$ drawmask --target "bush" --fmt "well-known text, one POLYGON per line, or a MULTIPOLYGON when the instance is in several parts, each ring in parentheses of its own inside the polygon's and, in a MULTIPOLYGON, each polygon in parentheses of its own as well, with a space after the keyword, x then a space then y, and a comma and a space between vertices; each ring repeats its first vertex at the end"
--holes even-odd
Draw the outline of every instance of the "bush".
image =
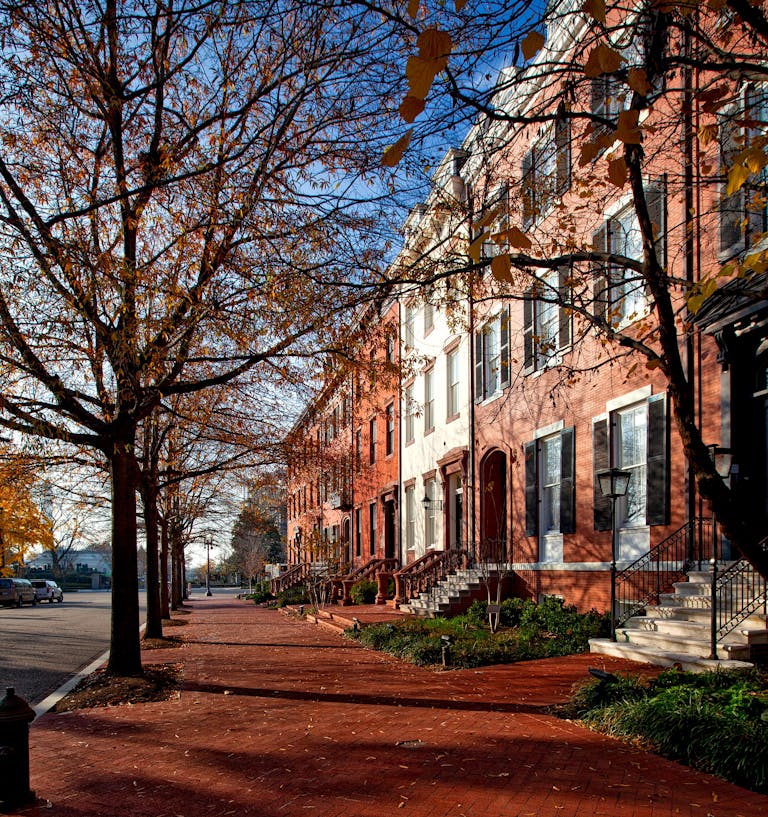
POLYGON ((365 580, 355 583, 350 590, 350 595, 355 604, 361 605, 374 603, 378 592, 378 586, 376 582, 368 580, 365 580))
POLYGON ((768 729, 763 719, 768 719, 768 693, 765 676, 753 671, 720 671, 699 674, 668 671, 644 685, 635 679, 621 679, 615 684, 587 684, 575 694, 572 704, 581 709, 586 724, 604 733, 630 740, 642 739, 661 755, 722 777, 734 783, 759 792, 768 792, 768 729))

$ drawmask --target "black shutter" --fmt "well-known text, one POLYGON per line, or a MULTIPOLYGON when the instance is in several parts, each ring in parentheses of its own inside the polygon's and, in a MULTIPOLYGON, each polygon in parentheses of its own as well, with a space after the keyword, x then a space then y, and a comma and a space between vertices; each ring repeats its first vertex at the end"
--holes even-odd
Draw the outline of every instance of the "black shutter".
POLYGON ((571 302, 570 269, 567 267, 561 267, 558 271, 559 278, 558 282, 560 307, 559 308, 559 331, 558 348, 563 349, 571 345, 572 339, 572 312, 570 306, 571 302))
POLYGON ((535 440, 525 444, 525 535, 530 536, 536 535, 538 530, 538 497, 537 474, 537 444, 535 440))
POLYGON ((483 332, 482 330, 474 332, 474 365, 475 387, 475 402, 481 402, 485 399, 484 384, 484 370, 483 363, 484 357, 483 340, 483 332))
POLYGON ((561 431, 561 475, 560 498, 560 531, 564 534, 575 533, 575 428, 571 427, 561 431))
POLYGON ((611 529, 611 500, 602 494, 597 476, 598 472, 610 469, 610 456, 608 426, 608 419, 602 419, 593 423, 593 504, 594 528, 599 531, 611 529))
MULTIPOLYGON (((753 244, 756 237, 766 231, 766 218, 767 214, 766 199, 766 181, 768 177, 768 171, 764 168, 757 174, 753 175, 745 186, 745 202, 748 219, 747 226, 747 245, 753 244)), ((753 147, 756 139, 759 146, 765 134, 766 122, 766 116, 768 109, 766 102, 766 92, 754 86, 749 86, 746 91, 745 100, 745 108, 747 124, 746 138, 747 146, 753 147)))
POLYGON ((533 149, 523 156, 521 169, 522 185, 522 223, 523 229, 529 228, 534 221, 535 197, 535 185, 534 168, 533 149))
POLYGON ((666 177, 662 176, 648 189, 646 198, 648 210, 654 233, 654 244, 658 262, 662 267, 666 267, 667 259, 666 236, 666 177))
MULTIPOLYGON (((597 318, 607 319, 610 302, 608 271, 608 267, 604 262, 595 261, 590 264, 590 272, 593 284, 593 313, 597 318)), ((593 252, 608 252, 608 225, 606 221, 593 235, 593 252)))
POLYGON ((509 307, 505 306, 502 310, 499 317, 500 325, 500 388, 503 389, 509 386, 510 380, 510 324, 509 307))
POLYGON ((562 119, 556 119, 554 124, 555 136, 556 164, 556 178, 555 191, 558 195, 562 195, 569 189, 571 180, 571 156, 570 133, 570 121, 566 118, 562 119))
POLYGON ((524 371, 527 372, 533 371, 535 367, 535 348, 534 319, 535 315, 533 290, 529 289, 525 294, 523 300, 523 321, 524 371))
POLYGON ((647 459, 646 524, 651 525, 665 525, 669 523, 670 486, 669 469, 669 424, 667 420, 666 394, 653 395, 648 400, 647 459))

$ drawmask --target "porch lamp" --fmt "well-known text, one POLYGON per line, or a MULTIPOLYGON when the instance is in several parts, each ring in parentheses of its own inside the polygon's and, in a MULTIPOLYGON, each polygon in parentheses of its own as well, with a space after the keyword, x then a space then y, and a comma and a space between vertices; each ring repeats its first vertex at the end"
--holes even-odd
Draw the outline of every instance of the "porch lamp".
POLYGON ((617 543, 616 520, 616 503, 618 499, 626 495, 631 477, 631 472, 615 468, 598 472, 597 477, 602 495, 611 500, 611 564, 610 568, 611 590, 610 600, 611 620, 611 641, 616 642, 616 559, 617 543))
POLYGON ((425 493, 425 495, 421 501, 422 506, 425 512, 432 510, 442 510, 443 503, 442 500, 438 500, 432 499, 425 493))
MULTIPOLYGON (((733 452, 731 448, 722 446, 715 444, 711 444, 707 446, 711 460, 719 477, 725 481, 730 476, 733 464, 733 452)), ((713 505, 712 510, 712 563, 715 565, 719 557, 718 550, 717 520, 713 505)))

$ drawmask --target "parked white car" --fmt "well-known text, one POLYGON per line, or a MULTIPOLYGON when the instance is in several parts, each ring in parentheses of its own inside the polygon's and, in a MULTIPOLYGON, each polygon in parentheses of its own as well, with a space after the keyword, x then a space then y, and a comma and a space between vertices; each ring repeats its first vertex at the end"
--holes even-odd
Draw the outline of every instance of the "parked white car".
POLYGON ((60 603, 63 602, 63 592, 56 582, 51 580, 32 580, 31 583, 34 589, 37 601, 43 601, 47 600, 50 604, 56 601, 60 603))

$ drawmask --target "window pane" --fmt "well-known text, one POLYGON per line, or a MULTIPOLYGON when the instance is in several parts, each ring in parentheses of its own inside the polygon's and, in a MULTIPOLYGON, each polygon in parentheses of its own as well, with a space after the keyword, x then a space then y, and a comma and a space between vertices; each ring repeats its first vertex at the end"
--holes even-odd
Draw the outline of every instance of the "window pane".
POLYGON ((619 437, 617 454, 618 466, 631 473, 627 495, 620 504, 620 527, 644 526, 646 517, 646 472, 647 450, 647 408, 644 404, 619 412, 617 420, 617 429, 619 437))

